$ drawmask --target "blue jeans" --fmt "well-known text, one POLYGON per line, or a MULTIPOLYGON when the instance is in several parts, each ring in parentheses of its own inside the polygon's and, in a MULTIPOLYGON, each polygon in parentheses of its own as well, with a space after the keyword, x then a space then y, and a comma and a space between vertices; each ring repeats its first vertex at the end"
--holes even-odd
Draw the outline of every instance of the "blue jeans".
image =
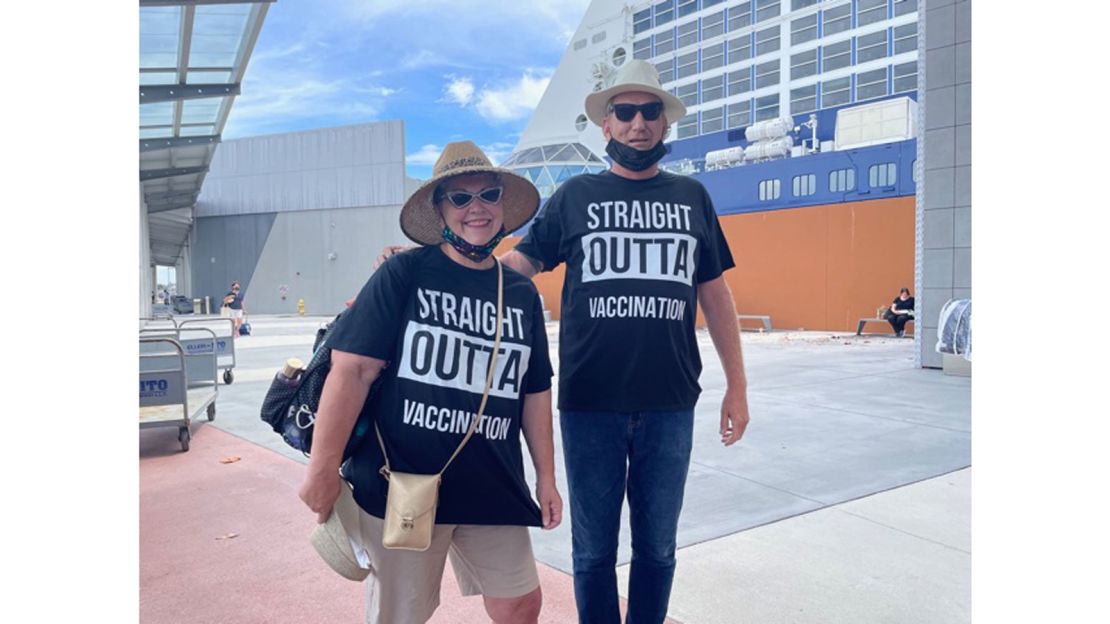
POLYGON ((626 490, 629 502, 632 549, 627 618, 627 624, 656 624, 664 622, 675 568, 676 535, 692 445, 693 410, 674 412, 589 412, 561 410, 560 422, 572 523, 572 546, 575 594, 580 624, 611 624, 620 622, 616 569, 620 516, 626 490))

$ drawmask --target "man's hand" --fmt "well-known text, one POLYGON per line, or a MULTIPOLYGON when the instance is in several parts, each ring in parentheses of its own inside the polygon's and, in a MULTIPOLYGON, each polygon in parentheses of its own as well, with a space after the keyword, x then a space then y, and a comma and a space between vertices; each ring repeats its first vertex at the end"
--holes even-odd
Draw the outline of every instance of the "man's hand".
POLYGON ((339 474, 337 470, 333 473, 319 474, 308 474, 299 492, 299 497, 312 511, 317 513, 317 522, 321 524, 325 523, 330 515, 334 505, 339 496, 340 490, 339 474))
POLYGON ((530 279, 532 278, 543 270, 543 263, 518 251, 514 248, 499 258, 504 265, 515 270, 530 279))
POLYGON ((542 515, 543 530, 550 530, 556 528, 561 522, 563 503, 553 479, 538 482, 536 488, 537 497, 542 515))
POLYGON ((720 433, 722 442, 726 447, 735 443, 743 436, 749 420, 744 370, 737 316, 731 292, 723 277, 718 277, 698 285, 697 296, 705 316, 707 327, 724 369, 727 386, 721 407, 720 433))
POLYGON ((414 248, 416 246, 396 245, 389 245, 384 248, 381 254, 377 258, 373 267, 376 270, 391 256, 399 252, 414 248))
MULTIPOLYGON (((382 252, 376 259, 372 268, 376 270, 381 267, 388 258, 399 252, 414 248, 417 246, 395 245, 389 245, 384 248, 382 252)), ((349 299, 345 302, 346 308, 350 308, 356 300, 357 296, 349 299)))
POLYGON ((721 441, 726 447, 730 446, 741 439, 749 423, 749 413, 746 394, 745 390, 735 391, 729 388, 722 399, 720 426, 721 441))

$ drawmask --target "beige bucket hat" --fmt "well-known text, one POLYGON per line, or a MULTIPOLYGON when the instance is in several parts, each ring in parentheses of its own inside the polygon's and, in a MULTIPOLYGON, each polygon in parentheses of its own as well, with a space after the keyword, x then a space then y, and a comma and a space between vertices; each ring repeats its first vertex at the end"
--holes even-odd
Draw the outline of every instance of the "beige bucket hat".
POLYGON ((435 245, 444 241, 442 233, 445 223, 433 204, 433 195, 439 184, 452 176, 476 173, 493 173, 499 175, 504 189, 501 201, 504 212, 504 228, 511 233, 526 224, 538 210, 540 198, 536 187, 525 178, 507 169, 495 167, 481 149, 471 141, 461 141, 447 144, 433 167, 433 177, 422 184, 408 199, 401 210, 400 225, 406 236, 418 243, 425 245, 435 245))
POLYGON ((349 485, 341 481, 340 494, 327 521, 323 524, 317 525, 310 537, 310 542, 320 556, 335 572, 352 581, 363 581, 370 574, 371 570, 360 566, 345 525, 353 530, 359 526, 358 507, 349 485))
POLYGON ((676 123, 686 115, 686 107, 677 97, 662 88, 656 67, 645 60, 635 59, 624 64, 616 73, 611 87, 590 94, 586 97, 585 104, 586 115, 595 124, 601 127, 607 112, 607 105, 612 98, 622 93, 635 92, 650 93, 659 97, 664 105, 664 114, 669 124, 676 123))

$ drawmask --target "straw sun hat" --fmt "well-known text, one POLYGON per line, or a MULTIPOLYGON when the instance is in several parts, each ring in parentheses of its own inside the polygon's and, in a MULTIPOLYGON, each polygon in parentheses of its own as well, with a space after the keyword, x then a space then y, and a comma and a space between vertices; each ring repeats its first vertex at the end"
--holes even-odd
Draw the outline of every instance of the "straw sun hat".
POLYGON ((422 184, 408 199, 401 210, 400 225, 406 236, 418 243, 425 245, 435 245, 444 241, 442 234, 445 224, 433 203, 433 195, 437 187, 447 179, 458 175, 480 173, 493 173, 499 176, 504 190, 501 201, 504 212, 504 226, 507 232, 513 232, 528 222, 539 208, 539 193, 531 182, 507 169, 495 167, 479 147, 469 140, 447 144, 433 167, 433 177, 422 184))
POLYGON ((342 520, 347 520, 347 525, 353 528, 358 526, 358 509, 349 486, 341 482, 340 494, 327 521, 323 524, 317 525, 310 537, 310 542, 320 556, 335 572, 352 581, 364 581, 371 570, 360 567, 342 520))
POLYGON ((656 67, 645 60, 635 59, 624 64, 615 74, 612 86, 606 89, 592 93, 585 100, 586 115, 594 124, 601 126, 606 115, 609 101, 614 97, 623 93, 636 92, 650 93, 660 98, 664 105, 664 114, 669 124, 678 123, 686 114, 686 107, 678 98, 662 88, 656 67))

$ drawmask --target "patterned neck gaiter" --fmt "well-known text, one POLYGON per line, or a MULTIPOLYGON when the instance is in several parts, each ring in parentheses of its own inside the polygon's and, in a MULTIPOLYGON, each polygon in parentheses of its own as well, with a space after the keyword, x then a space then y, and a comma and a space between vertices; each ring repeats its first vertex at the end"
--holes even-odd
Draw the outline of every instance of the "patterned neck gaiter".
POLYGON ((466 241, 457 235, 446 226, 445 226, 442 233, 443 237, 453 248, 464 256, 478 264, 490 256, 501 240, 508 234, 503 225, 496 235, 490 241, 483 245, 475 245, 466 241))

